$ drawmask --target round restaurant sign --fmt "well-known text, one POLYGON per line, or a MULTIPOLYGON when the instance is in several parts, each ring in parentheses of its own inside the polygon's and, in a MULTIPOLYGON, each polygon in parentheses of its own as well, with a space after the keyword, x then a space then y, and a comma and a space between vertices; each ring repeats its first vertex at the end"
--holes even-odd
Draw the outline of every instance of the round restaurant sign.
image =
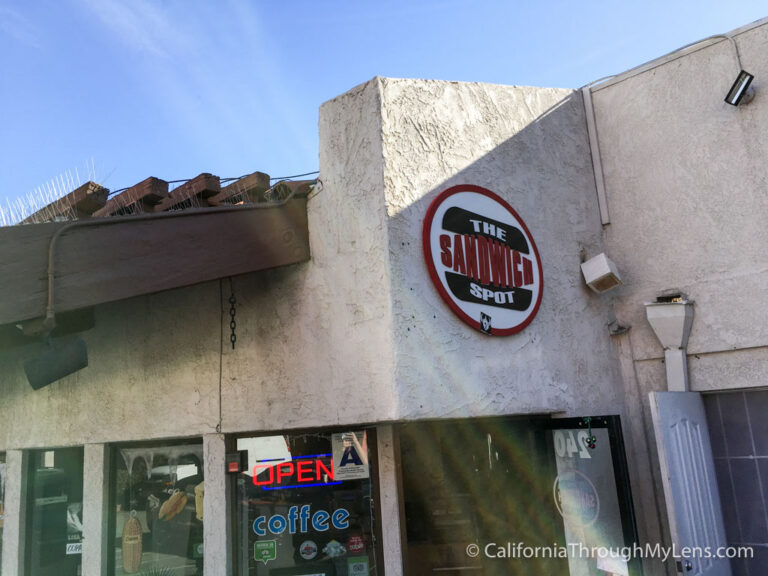
POLYGON ((511 335, 523 330, 535 317, 541 301, 543 289, 542 268, 537 248, 525 223, 509 204, 491 191, 474 185, 460 185, 449 188, 437 196, 428 209, 423 228, 423 249, 430 275, 442 298, 461 319, 474 328, 490 335, 511 335))

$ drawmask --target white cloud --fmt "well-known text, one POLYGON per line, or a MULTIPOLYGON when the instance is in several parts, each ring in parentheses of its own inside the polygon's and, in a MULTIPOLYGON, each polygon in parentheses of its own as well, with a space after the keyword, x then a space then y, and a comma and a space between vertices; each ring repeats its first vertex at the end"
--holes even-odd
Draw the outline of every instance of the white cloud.
POLYGON ((8 36, 25 45, 34 48, 40 48, 39 36, 37 31, 31 23, 19 12, 7 6, 0 5, 0 30, 8 36))
POLYGON ((180 30, 172 25, 172 21, 168 17, 161 9, 159 4, 143 0, 134 0, 130 2, 122 2, 114 0, 85 0, 85 4, 90 11, 97 16, 103 25, 114 32, 118 38, 133 50, 167 58, 178 54, 179 50, 188 46, 188 40, 180 30))

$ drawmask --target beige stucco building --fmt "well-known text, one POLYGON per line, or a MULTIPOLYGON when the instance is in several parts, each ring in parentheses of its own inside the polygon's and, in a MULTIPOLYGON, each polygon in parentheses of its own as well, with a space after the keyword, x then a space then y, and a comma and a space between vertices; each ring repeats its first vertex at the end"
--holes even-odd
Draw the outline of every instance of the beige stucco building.
MULTIPOLYGON (((251 210, 254 219, 274 210, 270 220, 229 221, 250 208, 201 200, 189 213, 114 215, 78 229, 58 222, 0 229, 2 347, 0 351, 0 465, 3 475, 2 575, 125 574, 163 568, 170 574, 497 574, 736 574, 763 574, 768 567, 768 339, 763 328, 768 280, 766 179, 768 99, 761 86, 768 75, 768 25, 764 21, 709 39, 579 91, 376 77, 320 107, 320 174, 301 194, 251 210), (454 242, 451 263, 430 274, 430 253, 440 255, 424 222, 454 190, 469 212, 476 187, 502 202, 475 217, 521 229, 504 207, 511 207, 536 244, 542 291, 523 328, 510 335, 485 334, 454 311, 472 300, 439 285, 451 272, 461 275, 454 242), (49 250, 55 256, 56 314, 87 315, 86 330, 69 329, 87 345, 88 366, 36 390, 29 386, 24 364, 46 353, 44 343, 49 250), (614 263, 623 284, 600 295, 586 285, 580 264, 602 253, 614 263), (688 320, 690 332, 665 350, 647 318, 651 307, 688 320), (681 546, 751 546, 754 558, 726 560, 678 554, 681 546), (755 99, 735 107, 722 101, 742 68, 754 75, 755 99), (678 546, 666 561, 631 546, 678 546), (347 477, 341 474, 353 442, 361 461, 347 477), (516 544, 553 550, 548 558, 527 558, 516 544), (594 549, 632 550, 629 558, 602 558, 594 549), (13 336, 17 323, 30 335, 13 336)), ((500 306, 474 301, 472 309, 499 318, 500 306)), ((531 283, 506 282, 515 299, 531 283)), ((467 272, 466 279, 496 291, 499 281, 482 282, 467 272)))

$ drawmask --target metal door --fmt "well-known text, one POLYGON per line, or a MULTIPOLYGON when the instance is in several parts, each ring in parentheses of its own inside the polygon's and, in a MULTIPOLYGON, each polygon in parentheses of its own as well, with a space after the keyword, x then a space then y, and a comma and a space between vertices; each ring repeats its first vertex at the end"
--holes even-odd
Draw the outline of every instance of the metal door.
POLYGON ((718 548, 726 546, 725 533, 704 407, 700 394, 692 392, 650 392, 650 399, 671 534, 675 554, 678 573, 688 576, 731 576, 730 562, 725 558, 717 558, 718 548))

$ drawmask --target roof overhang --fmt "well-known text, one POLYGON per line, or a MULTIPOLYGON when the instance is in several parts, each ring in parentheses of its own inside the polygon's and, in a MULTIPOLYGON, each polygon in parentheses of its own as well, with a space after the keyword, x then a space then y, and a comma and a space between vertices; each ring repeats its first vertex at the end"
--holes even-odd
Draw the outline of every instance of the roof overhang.
POLYGON ((307 216, 307 198, 294 195, 281 202, 247 205, 213 207, 70 222, 35 224, 0 228, 0 325, 39 318, 46 315, 49 291, 49 258, 53 265, 53 309, 58 313, 231 276, 303 262, 310 258, 307 216))

